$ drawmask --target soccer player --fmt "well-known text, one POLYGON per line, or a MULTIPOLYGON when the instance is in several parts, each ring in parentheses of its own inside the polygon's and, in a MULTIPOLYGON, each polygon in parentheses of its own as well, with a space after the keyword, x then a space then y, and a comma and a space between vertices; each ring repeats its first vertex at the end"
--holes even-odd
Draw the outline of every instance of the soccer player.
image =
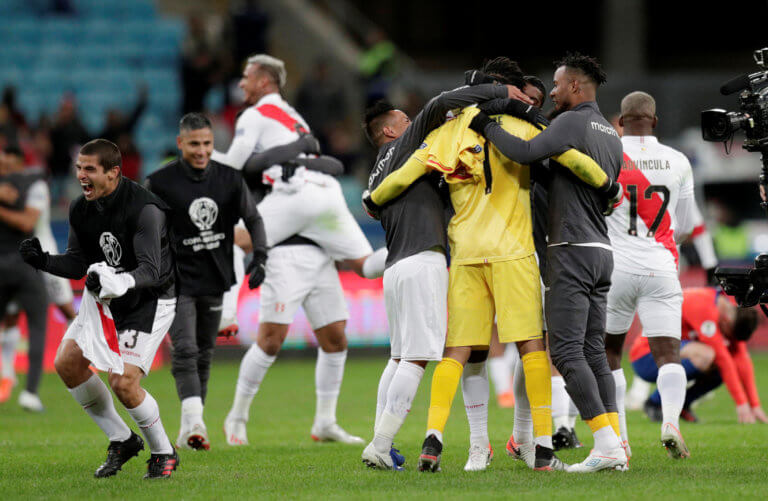
POLYGON ((663 413, 661 440, 672 458, 685 458, 690 454, 679 430, 679 419, 686 393, 686 372, 680 361, 680 319, 683 297, 678 275, 678 257, 677 244, 694 231, 696 210, 694 197, 693 176, 690 164, 683 154, 659 142, 652 132, 658 123, 655 100, 648 93, 637 91, 623 97, 619 122, 625 131, 622 139, 624 158, 619 178, 625 198, 608 219, 608 232, 614 252, 614 268, 607 300, 606 335, 605 344, 609 365, 613 373, 623 446, 630 457, 624 402, 626 381, 621 365, 622 351, 625 338, 636 312, 638 312, 643 331, 659 369, 656 384, 661 397, 663 413))
MULTIPOLYGON (((47 309, 48 301, 43 278, 19 258, 18 247, 24 239, 32 236, 40 211, 28 194, 38 177, 23 172, 23 153, 16 148, 11 147, 5 151, 0 159, 0 250, 0 314, 5 314, 10 301, 15 300, 19 307, 26 313, 29 336, 29 367, 25 390, 19 394, 19 404, 24 408, 38 413, 44 409, 37 392, 42 375, 42 366, 47 324, 47 309)), ((3 341, 3 388, 9 396, 14 377, 13 368, 18 331, 11 328, 5 334, 3 341)))
MULTIPOLYGON (((113 318, 124 368, 123 374, 109 373, 110 386, 131 417, 140 428, 149 445, 151 453, 145 478, 168 478, 178 465, 178 456, 163 428, 157 402, 140 384, 141 379, 148 374, 157 349, 173 321, 175 304, 173 261, 166 216, 167 206, 158 197, 121 175, 121 154, 116 145, 103 139, 95 139, 85 144, 79 151, 75 173, 84 193, 70 205, 68 246, 65 254, 57 255, 44 252, 37 238, 24 240, 19 249, 24 260, 35 268, 64 278, 81 279, 92 264, 107 263, 88 274, 87 287, 101 296, 112 298, 109 305, 113 318)), ((56 370, 72 395, 110 440, 106 461, 94 472, 97 479, 115 475, 125 462, 143 450, 143 440, 129 428, 116 411, 111 395, 102 380, 88 368, 91 362, 83 355, 88 341, 83 325, 77 320, 71 324, 60 345, 55 360, 56 370)))
MULTIPOLYGON (((542 336, 541 301, 539 272, 534 255, 530 210, 529 171, 527 166, 511 163, 494 149, 484 151, 481 137, 466 129, 481 115, 480 129, 490 119, 477 109, 465 108, 459 116, 430 134, 405 165, 382 182, 370 196, 372 202, 380 205, 395 198, 414 180, 433 170, 441 172, 450 189, 450 196, 455 213, 448 226, 452 264, 449 274, 448 305, 449 317, 445 351, 433 377, 427 436, 422 450, 419 467, 421 471, 438 471, 442 449, 442 435, 450 410, 452 400, 466 363, 468 370, 484 370, 495 312, 501 342, 517 342, 526 378, 527 393, 531 401, 536 447, 535 469, 544 470, 563 469, 563 465, 553 454, 551 440, 550 373, 542 336)), ((593 186, 598 187, 611 182, 596 163, 572 149, 557 157, 593 186)), ((467 470, 480 470, 487 466, 492 454, 486 432, 481 436, 472 436, 467 470)), ((495 58, 483 67, 519 88, 524 86, 523 76, 516 63, 506 58, 495 58)), ((514 133, 527 138, 534 137, 538 131, 534 126, 516 118, 502 116, 498 119, 514 133)), ((476 416, 471 412, 468 418, 487 423, 487 382, 486 378, 484 402, 476 416)), ((471 408, 475 406, 465 399, 465 405, 471 408)))
POLYGON ((605 306, 612 268, 612 253, 603 212, 609 212, 620 191, 620 185, 612 181, 618 177, 622 158, 622 145, 617 133, 600 112, 595 101, 597 87, 607 80, 596 59, 578 54, 570 54, 556 64, 553 89, 550 93, 558 115, 547 129, 529 141, 511 135, 487 117, 476 118, 475 125, 502 154, 511 160, 528 164, 573 147, 595 159, 611 180, 598 192, 582 184, 572 182, 573 176, 557 162, 550 162, 552 177, 549 188, 549 221, 548 234, 546 315, 552 361, 565 379, 569 394, 593 432, 595 443, 593 451, 584 462, 571 467, 568 471, 589 472, 626 465, 626 455, 620 443, 618 416, 615 401, 615 385, 606 357, 603 339, 605 326, 605 306))
POLYGON ((203 406, 206 396, 211 363, 222 312, 222 297, 235 281, 232 254, 235 224, 242 217, 249 232, 253 256, 249 269, 249 287, 254 290, 263 282, 267 250, 263 223, 240 172, 209 159, 214 147, 211 123, 203 114, 191 113, 181 118, 177 143, 182 156, 148 177, 145 186, 164 201, 171 208, 168 214, 172 248, 176 258, 178 289, 176 316, 170 330, 172 345, 172 370, 181 404, 181 426, 176 444, 180 448, 208 450, 210 446, 203 416, 203 406))
MULTIPOLYGON (((445 339, 448 277, 446 259, 448 243, 446 229, 448 217, 446 202, 438 186, 439 175, 420 178, 397 199, 379 209, 368 203, 367 210, 381 220, 386 236, 388 253, 384 275, 384 294, 390 328, 391 356, 379 380, 374 437, 362 454, 362 461, 371 467, 385 469, 399 469, 402 463, 402 457, 391 453, 393 440, 405 420, 428 362, 440 360, 445 339)), ((407 115, 386 102, 378 102, 366 111, 364 126, 369 141, 378 148, 377 158, 369 178, 369 190, 375 190, 385 178, 397 170, 422 143, 428 132, 443 123, 448 110, 491 99, 517 95, 510 87, 491 83, 472 87, 464 87, 443 93, 429 101, 412 122, 407 115)))
MULTIPOLYGON (((688 380, 694 382, 687 390, 682 407, 690 413, 691 404, 724 382, 735 404, 738 423, 751 424, 757 422, 768 423, 768 418, 761 405, 755 382, 753 365, 746 344, 757 326, 757 313, 755 309, 738 308, 730 298, 713 288, 692 288, 683 290, 681 322, 682 338, 680 352, 681 362, 688 380)), ((660 373, 648 338, 643 336, 636 339, 630 351, 630 359, 636 375, 650 383, 656 381, 660 373)), ((646 409, 651 419, 664 422, 667 411, 663 409, 664 401, 658 390, 647 401, 646 409)), ((671 456, 676 451, 667 447, 671 456)))
MULTIPOLYGON (((271 191, 259 204, 258 209, 264 221, 269 252, 261 298, 260 323, 256 341, 243 358, 233 404, 225 423, 225 431, 229 445, 244 445, 248 443, 246 429, 250 405, 266 373, 275 360, 299 305, 303 306, 319 344, 316 377, 317 407, 311 435, 317 441, 336 441, 355 444, 363 440, 346 432, 336 423, 336 405, 342 381, 347 351, 345 328, 348 312, 334 260, 347 261, 361 276, 375 276, 373 251, 347 207, 338 181, 328 175, 298 167, 292 176, 286 176, 282 166, 277 165, 264 170, 262 177, 272 185, 271 191)), ((309 126, 279 94, 286 81, 285 63, 271 56, 260 54, 248 59, 240 84, 249 107, 237 119, 235 138, 226 154, 214 151, 211 159, 241 170, 251 155, 298 140, 302 132, 309 132, 309 126)))

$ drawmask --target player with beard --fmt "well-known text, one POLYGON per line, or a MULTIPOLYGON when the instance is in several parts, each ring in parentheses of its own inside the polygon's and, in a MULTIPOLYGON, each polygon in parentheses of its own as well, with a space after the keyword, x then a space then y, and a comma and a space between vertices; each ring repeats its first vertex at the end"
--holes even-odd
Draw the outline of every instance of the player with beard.
POLYGON ((592 472, 626 465, 627 457, 621 445, 614 381, 605 353, 604 340, 606 301, 613 264, 613 259, 604 213, 610 212, 614 201, 619 199, 620 187, 615 181, 618 177, 622 159, 622 145, 617 133, 600 112, 595 101, 597 87, 606 81, 605 75, 595 59, 578 54, 570 54, 556 63, 553 88, 550 95, 559 114, 548 128, 529 142, 506 133, 495 122, 481 115, 473 123, 473 128, 482 132, 507 158, 524 163, 536 161, 574 147, 595 159, 612 181, 601 194, 579 183, 573 183, 573 175, 556 162, 550 162, 552 177, 549 189, 549 208, 546 313, 552 360, 565 380, 569 394, 593 432, 595 443, 593 451, 585 461, 570 468, 573 472, 592 472))
MULTIPOLYGON (((121 153, 115 144, 103 139, 96 139, 84 145, 77 156, 76 173, 84 194, 71 203, 69 217, 70 226, 67 251, 59 255, 44 252, 37 238, 22 241, 19 250, 24 260, 35 268, 62 277, 79 280, 88 273, 86 287, 102 299, 108 299, 124 369, 122 375, 112 371, 108 378, 112 390, 141 430, 150 447, 151 454, 145 478, 169 478, 178 465, 178 456, 163 428, 157 401, 139 383, 148 374, 156 352, 173 321, 175 310, 173 260, 166 217, 167 205, 150 192, 121 175, 121 153)), ((90 340, 79 316, 70 326, 61 342, 54 362, 57 372, 73 397, 110 440, 106 461, 94 472, 97 479, 115 475, 127 461, 144 449, 143 440, 129 428, 117 412, 108 389, 101 379, 89 369, 91 362, 84 355, 90 340)))
POLYGON ((211 123, 204 115, 192 112, 181 118, 177 143, 182 157, 168 164, 148 177, 145 186, 168 204, 172 248, 176 257, 178 298, 176 316, 170 330, 172 345, 172 370, 181 404, 181 425, 176 447, 207 450, 210 446, 203 416, 203 406, 206 397, 211 363, 222 311, 222 297, 235 281, 232 254, 235 224, 242 217, 248 230, 254 256, 247 270, 250 274, 248 285, 252 290, 263 282, 267 251, 263 223, 240 172, 209 159, 214 147, 211 123))
MULTIPOLYGON (((344 431, 336 422, 336 409, 347 353, 345 329, 348 311, 334 261, 345 261, 361 276, 376 277, 378 269, 383 270, 384 251, 375 254, 347 207, 339 183, 331 176, 299 167, 289 176, 280 164, 263 170, 262 177, 272 188, 257 207, 263 218, 269 250, 265 280, 261 289, 260 323, 256 341, 243 358, 233 404, 225 423, 225 431, 229 445, 244 445, 248 443, 246 427, 250 405, 266 373, 275 360, 299 306, 303 306, 319 344, 315 378, 317 403, 311 435, 315 440, 360 444, 363 440, 344 431)), ((294 142, 310 130, 305 121, 280 95, 287 79, 284 62, 261 53, 248 59, 240 84, 249 107, 237 119, 235 137, 227 153, 213 152, 211 159, 241 170, 253 153, 262 153, 274 147, 294 142)))

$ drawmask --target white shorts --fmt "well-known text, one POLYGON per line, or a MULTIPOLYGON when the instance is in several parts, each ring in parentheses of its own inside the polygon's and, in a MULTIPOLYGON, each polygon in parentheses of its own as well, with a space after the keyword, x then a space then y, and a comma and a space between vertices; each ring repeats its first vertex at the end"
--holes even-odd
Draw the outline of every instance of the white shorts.
POLYGON ((611 285, 607 297, 606 333, 611 334, 622 334, 627 333, 637 310, 643 330, 643 335, 647 337, 664 336, 681 339, 681 316, 683 296, 678 277, 637 275, 614 270, 611 279, 611 285))
MULTIPOLYGON (((172 299, 159 299, 157 306, 151 334, 134 330, 123 330, 117 332, 123 364, 129 364, 139 367, 145 374, 149 374, 151 366, 158 348, 168 332, 175 316, 176 298, 172 299)), ((77 323, 72 323, 65 333, 62 341, 69 339, 78 342, 78 333, 73 327, 77 323)))
POLYGON ((282 324, 291 324, 298 308, 302 306, 313 331, 337 321, 347 320, 349 316, 343 291, 335 264, 321 248, 311 245, 289 245, 269 249, 266 267, 266 276, 261 288, 260 321, 282 324))
POLYGON ((245 276, 244 269, 245 252, 239 247, 234 244, 233 255, 233 265, 236 281, 223 296, 222 305, 222 313, 219 328, 221 330, 229 326, 238 324, 237 315, 237 309, 240 289, 242 285, 245 276))
POLYGON ((73 293, 69 279, 52 275, 48 273, 43 274, 49 302, 58 305, 65 305, 73 301, 73 293))
POLYGON ((257 207, 263 219, 267 238, 267 245, 271 247, 294 235, 299 235, 311 240, 324 249, 333 260, 357 259, 371 254, 373 250, 347 206, 339 182, 329 176, 313 176, 299 191, 292 193, 274 191, 267 195, 257 207))
POLYGON ((383 288, 390 335, 391 357, 409 361, 440 361, 442 357, 446 339, 448 274, 445 256, 441 252, 425 251, 403 259, 386 269, 383 278, 383 288))

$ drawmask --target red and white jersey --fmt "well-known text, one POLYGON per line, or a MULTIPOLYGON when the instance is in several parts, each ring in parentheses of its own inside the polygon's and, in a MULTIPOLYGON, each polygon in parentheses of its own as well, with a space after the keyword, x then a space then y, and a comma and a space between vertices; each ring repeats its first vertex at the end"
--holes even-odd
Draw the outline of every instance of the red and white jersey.
POLYGON ((296 141, 299 137, 298 131, 309 133, 309 127, 300 114, 277 93, 272 93, 262 97, 256 104, 247 108, 238 118, 236 122, 234 138, 227 153, 215 151, 211 158, 216 161, 230 166, 241 171, 248 158, 254 153, 260 153, 273 147, 282 145, 296 141))
POLYGON ((689 234, 692 230, 695 208, 692 171, 689 161, 682 153, 659 143, 655 136, 623 136, 622 140, 624 151, 624 157, 619 179, 624 191, 622 202, 607 219, 609 235, 614 255, 614 268, 632 274, 670 276, 678 276, 678 254, 676 237, 689 234))

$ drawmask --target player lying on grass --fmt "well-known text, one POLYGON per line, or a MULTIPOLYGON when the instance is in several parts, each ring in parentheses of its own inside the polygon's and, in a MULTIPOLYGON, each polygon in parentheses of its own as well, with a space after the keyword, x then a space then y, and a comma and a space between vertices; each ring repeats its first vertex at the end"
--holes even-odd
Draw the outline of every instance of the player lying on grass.
MULTIPOLYGON (((695 401, 724 383, 735 403, 738 423, 751 424, 757 422, 768 423, 768 418, 762 408, 756 386, 752 361, 746 345, 757 326, 757 312, 753 309, 738 308, 728 296, 713 288, 691 288, 683 291, 681 357, 688 381, 695 382, 687 390, 682 410, 684 420, 697 421, 690 408, 695 401)), ((646 337, 637 337, 630 351, 630 358, 635 374, 647 382, 655 382, 658 372, 646 337)), ((660 421, 664 410, 658 390, 650 396, 645 405, 646 411, 652 420, 660 421)))

